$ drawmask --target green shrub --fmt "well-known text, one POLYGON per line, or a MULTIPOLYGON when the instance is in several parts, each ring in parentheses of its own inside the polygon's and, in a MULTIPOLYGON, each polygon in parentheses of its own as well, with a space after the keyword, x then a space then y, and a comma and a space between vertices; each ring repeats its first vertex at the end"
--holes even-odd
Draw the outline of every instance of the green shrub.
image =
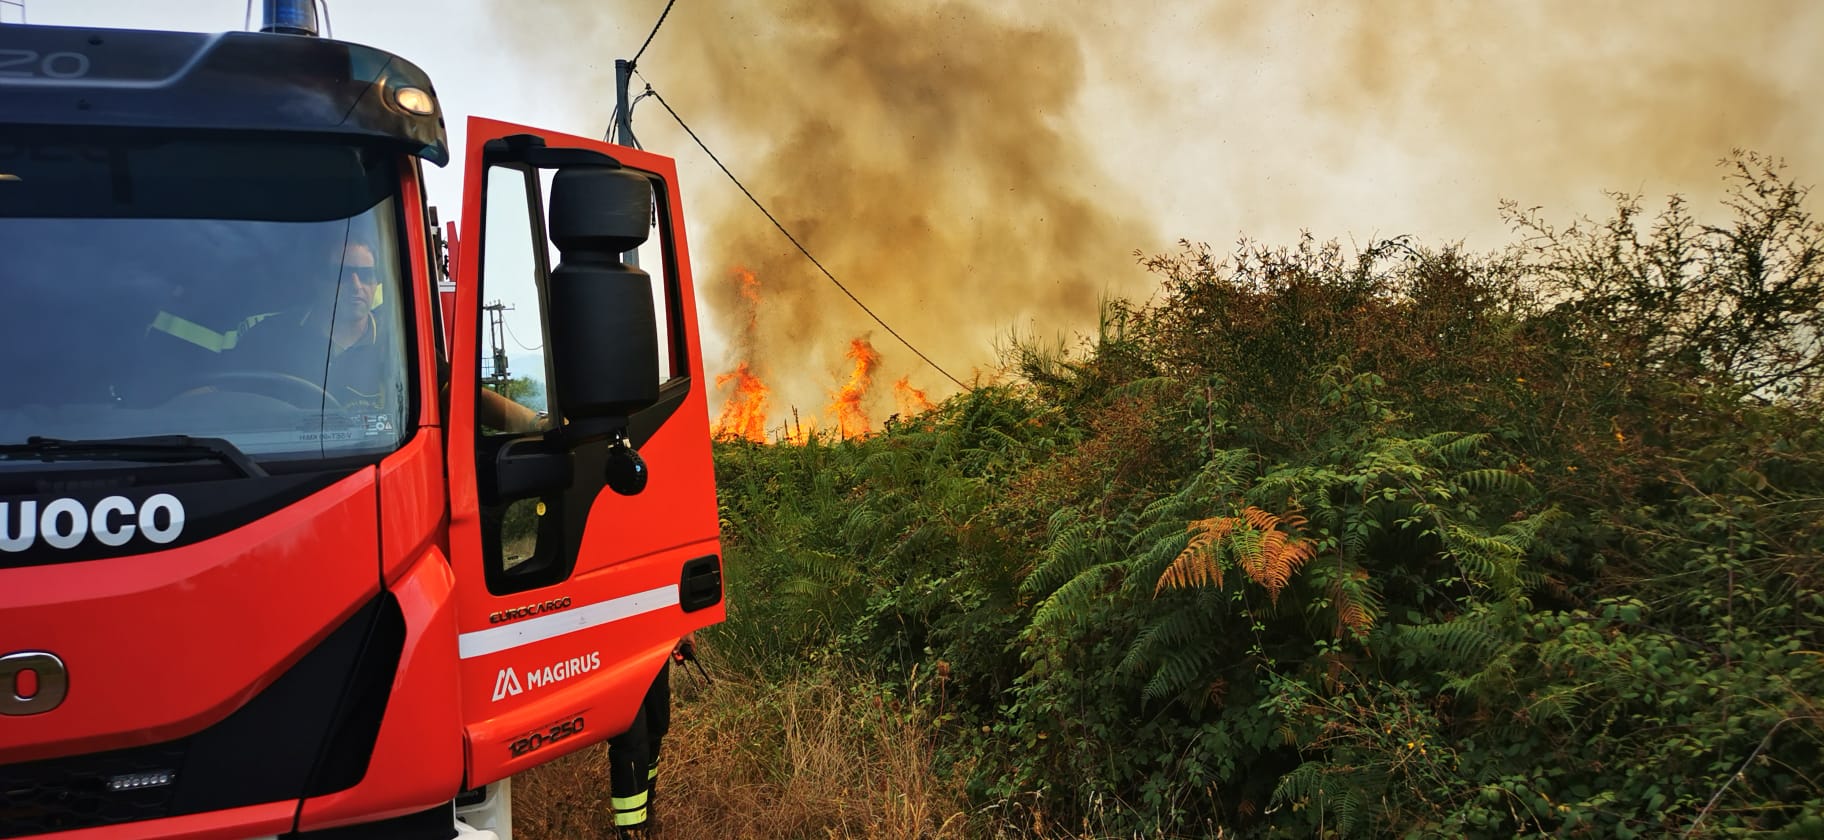
POLYGON ((1824 592, 1817 577, 1824 550, 1824 236, 1774 162, 1746 154, 1727 162, 1734 198, 1728 223, 1701 225, 1678 199, 1644 230, 1638 198, 1619 197, 1613 220, 1558 230, 1516 211, 1521 246, 1485 257, 1386 240, 1354 253, 1307 238, 1283 250, 1244 243, 1225 259, 1198 245, 1144 261, 1162 280, 1152 305, 1109 302, 1099 330, 1076 355, 1016 343, 1006 359, 1016 384, 967 392, 867 440, 799 446, 718 445, 732 608, 722 647, 780 667, 826 657, 863 666, 892 689, 923 680, 944 771, 958 774, 978 806, 1104 836, 1374 837, 1815 835, 1824 805, 1824 592))

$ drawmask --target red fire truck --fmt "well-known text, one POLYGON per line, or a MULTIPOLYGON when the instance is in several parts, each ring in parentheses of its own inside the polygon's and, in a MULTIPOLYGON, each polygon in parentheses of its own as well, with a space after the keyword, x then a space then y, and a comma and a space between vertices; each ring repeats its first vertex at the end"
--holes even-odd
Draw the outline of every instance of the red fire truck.
POLYGON ((308 1, 267 5, 263 31, 208 34, 0 25, 0 428, 0 838, 433 837, 510 832, 510 776, 627 730, 679 637, 725 617, 704 376, 675 163, 632 148, 478 118, 467 123, 461 225, 442 231, 426 201, 422 165, 447 163, 446 134, 431 81, 411 62, 376 49, 317 37, 308 1), (513 370, 487 316, 512 307, 513 370))

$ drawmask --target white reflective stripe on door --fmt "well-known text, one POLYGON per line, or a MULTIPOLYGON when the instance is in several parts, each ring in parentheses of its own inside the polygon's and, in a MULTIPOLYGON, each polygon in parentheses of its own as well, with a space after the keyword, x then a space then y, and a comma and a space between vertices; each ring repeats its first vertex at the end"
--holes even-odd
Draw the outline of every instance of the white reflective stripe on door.
POLYGON ((459 639, 459 655, 461 659, 470 659, 507 650, 675 606, 679 603, 678 585, 673 584, 605 601, 565 610, 483 630, 460 634, 459 639))

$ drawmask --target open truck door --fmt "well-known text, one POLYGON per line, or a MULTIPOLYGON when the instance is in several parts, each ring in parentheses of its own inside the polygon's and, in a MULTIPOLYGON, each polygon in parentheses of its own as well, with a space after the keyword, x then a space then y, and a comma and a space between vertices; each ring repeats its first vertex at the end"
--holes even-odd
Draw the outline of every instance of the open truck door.
POLYGON ((723 619, 720 549, 704 373, 674 161, 599 141, 478 118, 469 121, 449 389, 450 557, 456 573, 461 684, 469 787, 480 786, 625 731, 680 636, 723 619), (645 272, 623 260, 637 251, 645 272))

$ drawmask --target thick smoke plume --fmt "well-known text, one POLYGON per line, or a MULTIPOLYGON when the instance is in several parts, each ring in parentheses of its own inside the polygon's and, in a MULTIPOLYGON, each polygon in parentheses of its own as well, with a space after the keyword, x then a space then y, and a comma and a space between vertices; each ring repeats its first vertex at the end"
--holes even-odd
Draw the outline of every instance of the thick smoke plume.
MULTIPOLYGON (((1306 226, 1323 233, 1414 233, 1429 241, 1464 238, 1485 246, 1509 241, 1493 210, 1501 198, 1544 207, 1555 216, 1603 210, 1603 189, 1715 199, 1723 188, 1715 163, 1737 147, 1788 157, 1803 177, 1824 178, 1824 160, 1814 140, 1824 121, 1816 96, 1824 55, 1815 45, 1824 28, 1824 5, 1796 0, 1757 0, 1732 5, 1689 0, 1644 5, 1616 0, 1496 0, 1461 4, 1442 0, 1380 0, 1368 3, 1221 3, 1200 21, 1207 57, 1226 69, 1188 99, 1160 110, 1169 125, 1199 109, 1249 116, 1248 129, 1227 118, 1218 131, 1233 157, 1213 175, 1238 178, 1254 205, 1235 209, 1241 227, 1257 235, 1306 226), (1244 175, 1243 166, 1271 174, 1271 180, 1244 175), (1277 183, 1276 201, 1258 187, 1277 183)), ((1171 69, 1172 82, 1210 71, 1211 62, 1194 62, 1171 69)))
MULTIPOLYGON (((1824 4, 1803 2, 1432 1, 1138 4, 883 0, 679 0, 640 68, 739 176, 854 293, 939 364, 966 381, 993 363, 993 342, 1010 331, 1044 335, 1092 328, 1099 295, 1148 293, 1131 253, 1164 249, 1172 237, 1225 241, 1241 233, 1279 242, 1306 228, 1324 238, 1414 234, 1427 244, 1463 240, 1481 248, 1509 241, 1495 208, 1502 198, 1545 207, 1552 218, 1605 210, 1604 189, 1715 198, 1721 185, 1714 162, 1740 146, 1787 157, 1800 179, 1824 178, 1814 80, 1824 77, 1824 4)), ((954 387, 872 323, 731 188, 655 104, 641 104, 635 124, 647 146, 678 157, 691 178, 697 282, 712 312, 713 373, 746 361, 772 388, 774 414, 827 406, 848 372, 850 340, 866 336, 882 355, 879 381, 904 379, 940 398, 954 387), (736 266, 753 270, 763 291, 758 307, 743 299, 736 266)), ((498 23, 517 52, 596 106, 595 123, 604 125, 613 92, 612 58, 635 50, 664 2, 604 5, 571 0, 501 13, 498 23)), ((877 418, 894 409, 891 394, 874 393, 867 407, 877 418)))
MULTIPOLYGON (((1131 252, 1152 241, 1136 190, 1117 176, 1113 162, 1097 159, 1075 119, 1084 84, 1084 45, 1078 34, 1058 25, 1011 17, 994 4, 802 0, 759 5, 729 0, 680 0, 642 70, 746 184, 859 299, 948 372, 967 382, 993 363, 993 343, 1010 331, 1055 331, 1093 323, 1099 297, 1144 289, 1131 252)), ((793 405, 812 415, 828 404, 848 374, 851 339, 867 336, 882 354, 881 375, 941 395, 955 387, 872 321, 825 278, 752 205, 723 200, 695 236, 698 284, 731 346, 723 370, 744 359, 772 386, 776 413, 793 405), (750 347, 736 265, 753 271, 765 293, 750 347)), ((666 151, 693 165, 698 178, 719 177, 654 103, 635 111, 646 145, 664 135, 666 151)), ((862 407, 878 418, 894 410, 893 395, 870 393, 862 407)), ((727 183, 716 183, 721 196, 737 195, 727 183)), ((570 3, 579 15, 596 4, 570 3)))

